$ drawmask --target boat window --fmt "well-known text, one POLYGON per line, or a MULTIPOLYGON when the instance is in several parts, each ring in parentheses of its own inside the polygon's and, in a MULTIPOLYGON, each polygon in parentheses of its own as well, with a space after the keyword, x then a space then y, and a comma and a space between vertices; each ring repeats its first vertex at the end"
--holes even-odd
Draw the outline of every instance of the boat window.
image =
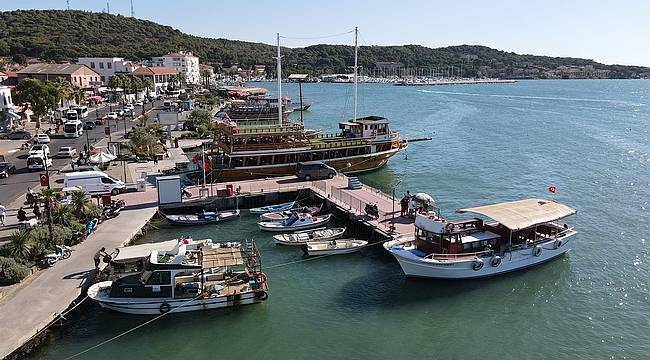
POLYGON ((275 155, 273 158, 273 164, 282 164, 286 163, 286 155, 275 155))
POLYGON ((257 164, 258 158, 256 157, 248 157, 247 159, 246 157, 246 162, 245 166, 256 166, 257 164))
POLYGON ((293 163, 297 161, 297 155, 295 154, 289 154, 288 153, 286 162, 291 163, 293 163))
POLYGON ((304 152, 300 154, 300 161, 303 162, 310 161, 311 159, 311 153, 308 152, 304 152))
POLYGON ((233 167, 239 167, 243 166, 244 162, 242 157, 233 157, 235 158, 231 158, 231 162, 233 167))
POLYGON ((261 155, 259 164, 262 165, 270 165, 272 162, 272 156, 262 156, 261 155))
POLYGON ((171 275, 169 271, 156 271, 151 274, 145 282, 146 285, 169 285, 171 282, 171 275))

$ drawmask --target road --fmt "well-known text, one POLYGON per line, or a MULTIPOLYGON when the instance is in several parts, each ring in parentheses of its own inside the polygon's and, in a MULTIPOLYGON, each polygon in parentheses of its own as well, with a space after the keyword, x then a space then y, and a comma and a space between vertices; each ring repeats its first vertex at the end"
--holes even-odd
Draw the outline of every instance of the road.
MULTIPOLYGON (((16 165, 16 173, 4 179, 0 179, 0 203, 4 204, 8 204, 12 202, 21 195, 25 193, 28 187, 34 187, 39 185, 39 176, 43 171, 38 171, 30 172, 27 168, 28 149, 4 155, 7 161, 12 162, 16 165)), ((84 130, 84 134, 78 138, 64 138, 62 133, 51 136, 50 153, 53 158, 53 166, 48 170, 55 171, 60 170, 72 161, 68 158, 57 158, 55 156, 61 147, 66 146, 70 146, 76 148, 78 153, 83 151, 85 143, 92 145, 109 136, 104 135, 104 127, 109 124, 97 126, 90 130, 84 130)), ((130 121, 131 117, 127 117, 125 123, 121 118, 118 120, 110 120, 111 134, 116 135, 124 132, 124 123, 128 130, 138 122, 130 121)), ((109 107, 107 106, 96 111, 91 111, 86 119, 82 119, 83 122, 88 121, 94 121, 97 116, 103 117, 109 112, 109 107)), ((148 115, 151 120, 155 117, 162 103, 160 101, 153 104, 157 108, 148 115)), ((10 140, 15 143, 14 148, 19 148, 25 140, 10 140)), ((142 108, 137 106, 136 111, 138 115, 142 113, 142 108)), ((151 104, 146 104, 146 110, 151 109, 151 104)))

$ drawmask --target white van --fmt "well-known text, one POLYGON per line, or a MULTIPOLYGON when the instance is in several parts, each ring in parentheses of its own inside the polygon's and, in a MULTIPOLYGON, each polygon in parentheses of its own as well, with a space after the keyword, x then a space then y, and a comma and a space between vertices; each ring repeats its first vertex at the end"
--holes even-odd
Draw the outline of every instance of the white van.
POLYGON ((43 152, 39 153, 31 154, 27 159, 28 168, 30 171, 35 170, 39 170, 43 169, 47 166, 48 167, 52 167, 52 159, 47 154, 46 156, 43 152))
POLYGON ((97 171, 85 171, 83 172, 73 172, 65 174, 64 181, 64 187, 70 187, 77 186, 86 192, 93 194, 105 194, 109 193, 115 196, 125 189, 125 184, 121 181, 111 177, 103 172, 97 171))

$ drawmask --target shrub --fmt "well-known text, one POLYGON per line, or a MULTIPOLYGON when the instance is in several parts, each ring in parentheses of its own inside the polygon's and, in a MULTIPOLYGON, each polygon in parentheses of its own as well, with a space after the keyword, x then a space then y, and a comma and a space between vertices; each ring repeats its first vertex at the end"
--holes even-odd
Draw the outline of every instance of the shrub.
POLYGON ((17 263, 14 259, 5 257, 0 257, 0 285, 11 285, 19 282, 25 278, 29 273, 29 268, 23 264, 17 263))

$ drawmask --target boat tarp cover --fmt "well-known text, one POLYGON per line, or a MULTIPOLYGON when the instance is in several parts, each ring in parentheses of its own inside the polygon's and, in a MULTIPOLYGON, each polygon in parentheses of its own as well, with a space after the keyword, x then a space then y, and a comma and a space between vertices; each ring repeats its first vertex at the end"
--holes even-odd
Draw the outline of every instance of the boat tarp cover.
POLYGON ((149 257, 152 251, 156 250, 169 253, 177 250, 178 240, 170 240, 162 242, 145 244, 117 248, 118 254, 111 260, 120 263, 126 263, 149 257))
POLYGON ((534 199, 521 200, 471 208, 467 208, 456 210, 460 213, 471 213, 483 215, 492 219, 512 230, 518 230, 528 228, 540 224, 560 219, 575 214, 576 210, 552 200, 534 199))

